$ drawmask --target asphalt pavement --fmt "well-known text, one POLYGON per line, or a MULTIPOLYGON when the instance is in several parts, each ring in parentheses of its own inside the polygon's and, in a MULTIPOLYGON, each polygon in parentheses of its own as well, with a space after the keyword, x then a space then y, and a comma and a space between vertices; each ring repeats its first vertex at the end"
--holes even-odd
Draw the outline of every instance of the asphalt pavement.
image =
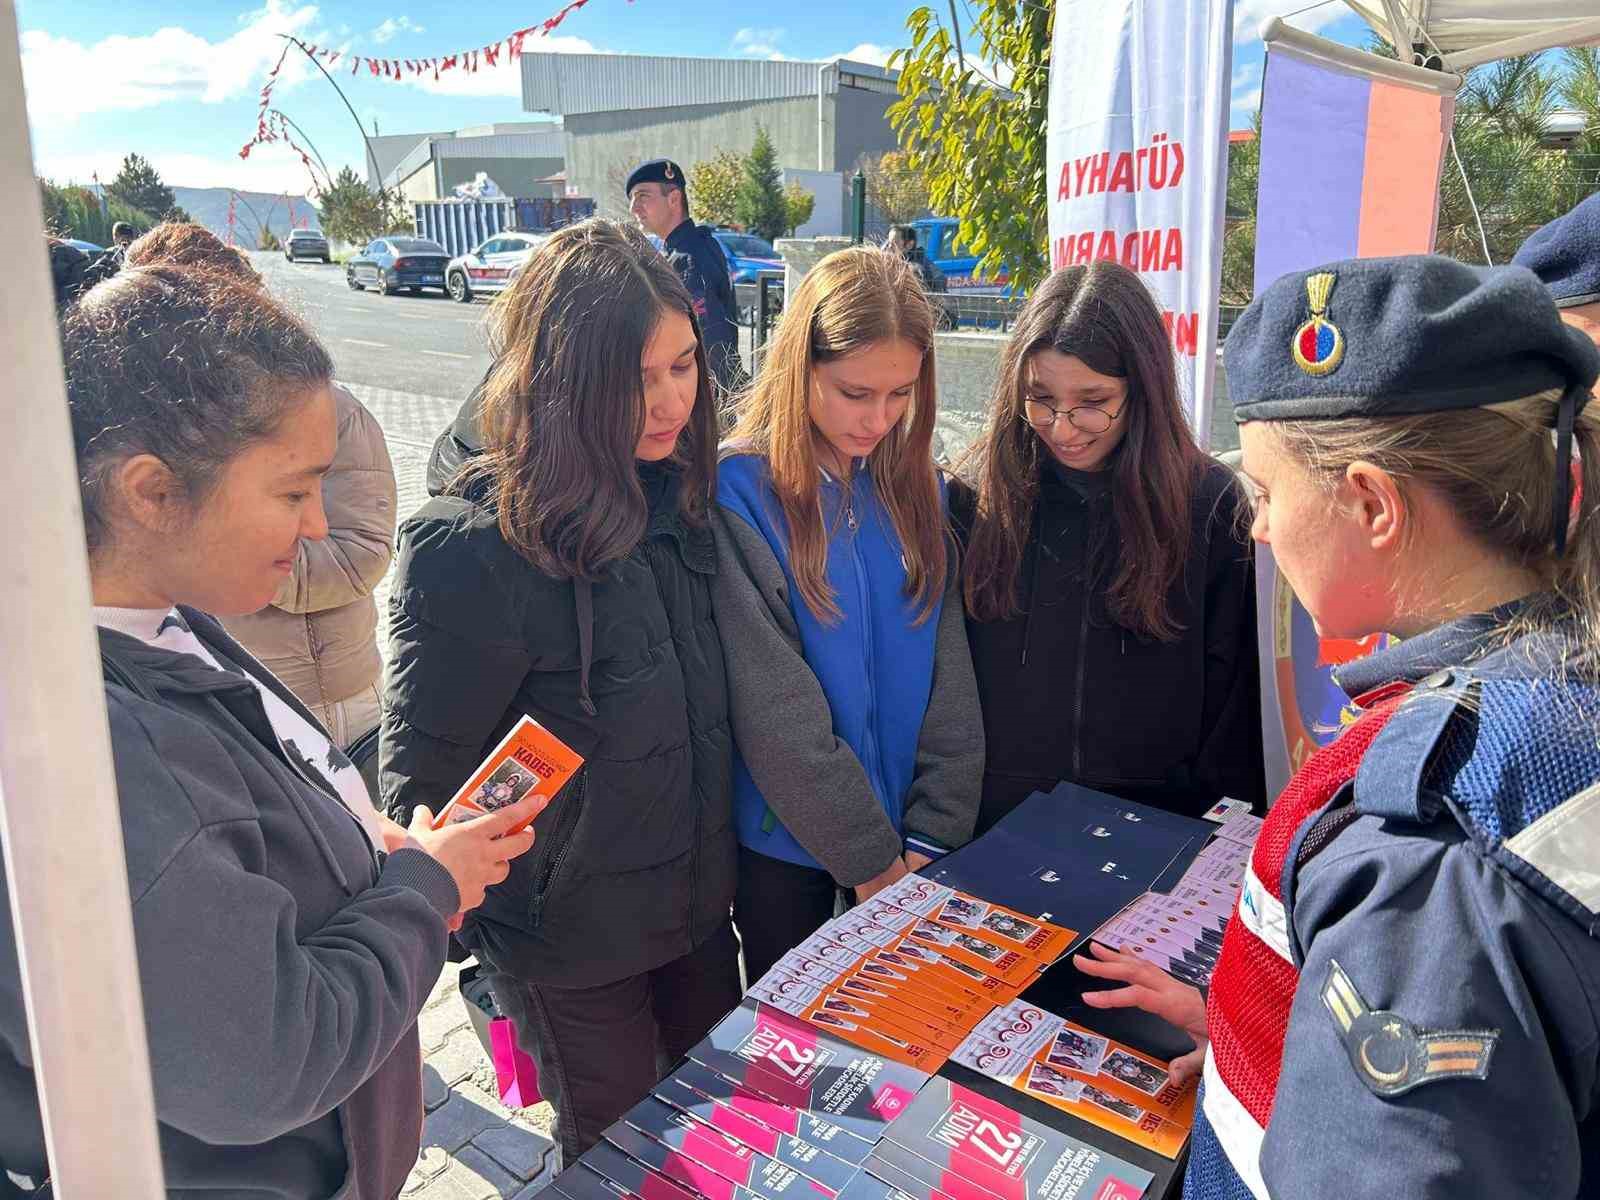
POLYGON ((290 264, 280 253, 255 252, 250 257, 272 293, 299 315, 321 339, 335 361, 335 377, 341 382, 399 390, 461 401, 481 378, 491 362, 484 323, 489 304, 483 299, 460 305, 441 292, 384 296, 375 291, 349 290, 342 265, 302 261, 290 264))

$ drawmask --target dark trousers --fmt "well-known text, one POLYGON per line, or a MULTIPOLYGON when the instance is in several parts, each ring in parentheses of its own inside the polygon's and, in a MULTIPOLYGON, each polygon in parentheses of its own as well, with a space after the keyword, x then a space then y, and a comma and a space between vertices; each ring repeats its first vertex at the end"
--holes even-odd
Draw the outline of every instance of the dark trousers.
POLYGON ((569 989, 549 986, 503 974, 491 975, 491 988, 502 1010, 514 1023, 520 1045, 538 1064, 540 1090, 556 1111, 556 1134, 567 1166, 597 1142, 605 1130, 648 1093, 703 1036, 740 1002, 737 952, 732 928, 726 923, 695 950, 652 971, 597 987, 569 989))
POLYGON ((785 862, 741 847, 739 851, 737 887, 732 914, 740 936, 747 981, 752 984, 765 974, 781 956, 807 938, 835 914, 838 886, 828 872, 785 862))

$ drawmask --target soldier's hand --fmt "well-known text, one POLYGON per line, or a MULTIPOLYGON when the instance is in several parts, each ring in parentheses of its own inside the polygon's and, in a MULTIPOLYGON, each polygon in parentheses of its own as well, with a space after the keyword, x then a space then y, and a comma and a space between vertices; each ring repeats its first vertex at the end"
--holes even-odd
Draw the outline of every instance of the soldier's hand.
POLYGON ((1182 1030, 1195 1041, 1195 1049, 1173 1060, 1169 1065, 1173 1084, 1180 1084, 1201 1073, 1207 1042, 1205 1001, 1198 989, 1174 978, 1147 960, 1091 941, 1091 956, 1074 955, 1074 965, 1086 975, 1125 983, 1124 987, 1084 992, 1081 999, 1091 1007, 1105 1009, 1135 1007, 1151 1013, 1182 1030))

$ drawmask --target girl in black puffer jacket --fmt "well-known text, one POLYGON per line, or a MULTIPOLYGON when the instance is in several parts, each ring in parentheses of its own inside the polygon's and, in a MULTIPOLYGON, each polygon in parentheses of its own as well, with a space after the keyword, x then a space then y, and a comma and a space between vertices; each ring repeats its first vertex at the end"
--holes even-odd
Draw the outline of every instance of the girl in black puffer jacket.
POLYGON ((522 714, 531 715, 585 758, 586 765, 536 822, 537 846, 469 919, 460 936, 487 968, 495 994, 539 1067, 541 1087, 557 1108, 559 1139, 569 1162, 585 1149, 738 1001, 737 949, 729 921, 736 851, 730 820, 731 757, 724 664, 709 597, 717 559, 706 517, 715 490, 715 412, 691 299, 666 261, 632 228, 592 220, 559 232, 539 252, 495 311, 496 364, 483 390, 484 452, 400 529, 380 756, 382 790, 391 814, 445 802, 522 714))

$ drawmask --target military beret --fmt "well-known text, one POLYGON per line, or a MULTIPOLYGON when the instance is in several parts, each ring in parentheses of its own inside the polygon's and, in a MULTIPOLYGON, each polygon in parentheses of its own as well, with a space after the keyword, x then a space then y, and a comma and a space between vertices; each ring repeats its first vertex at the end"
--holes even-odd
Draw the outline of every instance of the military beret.
POLYGON ((627 178, 625 188, 625 196, 630 196, 634 188, 639 184, 649 182, 661 183, 679 188, 685 188, 683 172, 673 160, 663 158, 640 164, 627 178))
POLYGON ((1590 196, 1564 215, 1548 223, 1529 237, 1513 258, 1513 264, 1530 269, 1543 281, 1559 307, 1566 307, 1600 302, 1600 193, 1590 196))
POLYGON ((1277 279, 1239 317, 1227 339, 1223 358, 1236 421, 1377 417, 1486 406, 1553 389, 1589 389, 1600 372, 1600 351, 1581 333, 1564 325, 1546 289, 1530 271, 1519 267, 1481 268, 1434 255, 1340 261, 1277 279))

